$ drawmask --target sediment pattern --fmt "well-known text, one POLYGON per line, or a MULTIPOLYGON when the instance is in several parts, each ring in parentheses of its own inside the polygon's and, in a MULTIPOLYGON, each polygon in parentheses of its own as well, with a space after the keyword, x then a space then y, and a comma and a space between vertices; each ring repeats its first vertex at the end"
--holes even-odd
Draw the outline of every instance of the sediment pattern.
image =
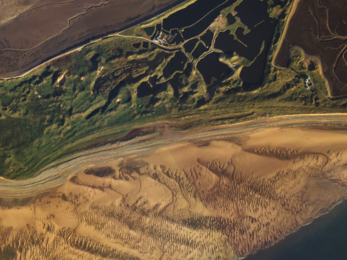
POLYGON ((42 194, 36 197, 14 196, 16 192, 20 194, 23 182, 1 180, 2 198, 0 212, 0 259, 236 259, 269 246, 328 210, 347 195, 347 133, 338 126, 332 124, 327 128, 327 121, 344 117, 336 116, 312 116, 310 120, 320 118, 323 129, 319 130, 317 120, 315 128, 304 127, 298 117, 261 120, 227 127, 221 127, 193 133, 176 133, 167 128, 159 137, 155 134, 115 144, 102 146, 81 152, 60 165, 47 170, 32 180, 26 180, 29 189, 24 189, 28 195, 42 194), (282 127, 291 121, 299 122, 300 127, 282 127), (38 191, 34 192, 36 184, 38 191))

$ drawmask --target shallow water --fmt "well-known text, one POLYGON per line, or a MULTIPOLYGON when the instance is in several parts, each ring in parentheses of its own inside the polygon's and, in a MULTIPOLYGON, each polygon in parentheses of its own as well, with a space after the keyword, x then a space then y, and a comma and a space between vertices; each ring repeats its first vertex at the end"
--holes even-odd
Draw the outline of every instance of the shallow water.
POLYGON ((270 248, 263 250, 254 255, 245 258, 245 260, 309 260, 342 260, 347 259, 347 202, 346 200, 335 207, 332 211, 327 214, 323 215, 316 219, 310 224, 302 227, 296 232, 291 234, 270 248))

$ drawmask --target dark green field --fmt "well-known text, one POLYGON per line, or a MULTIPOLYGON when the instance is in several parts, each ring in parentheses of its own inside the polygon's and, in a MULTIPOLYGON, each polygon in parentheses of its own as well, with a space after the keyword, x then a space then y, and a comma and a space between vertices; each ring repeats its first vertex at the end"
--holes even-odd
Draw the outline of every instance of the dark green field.
MULTIPOLYGON (((95 43, 44 66, 23 78, 10 80, 0 80, 0 176, 13 179, 26 178, 36 174, 46 166, 65 155, 92 145, 116 139, 126 134, 130 129, 150 123, 166 121, 176 124, 194 123, 192 127, 226 124, 268 116, 296 114, 344 112, 347 105, 345 100, 331 101, 317 65, 308 69, 302 61, 300 53, 294 51, 289 68, 277 68, 272 65, 273 56, 293 1, 270 1, 267 10, 268 14, 277 24, 268 49, 262 43, 257 57, 261 55, 265 56, 265 63, 260 83, 246 84, 240 77, 243 68, 252 65, 256 60, 249 60, 233 52, 225 53, 214 49, 214 41, 220 32, 228 31, 236 37, 237 28, 244 28, 244 34, 257 28, 250 29, 236 18, 233 24, 227 24, 231 19, 230 15, 242 0, 221 11, 219 24, 210 30, 206 28, 203 33, 178 43, 173 40, 165 46, 160 46, 152 41, 156 34, 159 20, 154 20, 123 32, 124 36, 115 36, 95 43), (220 78, 212 76, 206 83, 197 65, 207 54, 212 52, 219 53, 219 63, 231 68, 220 78), (305 89, 304 76, 310 76, 315 85, 309 90, 305 89), (186 52, 185 43, 194 38, 196 43, 190 53, 186 52), (210 45, 205 44, 211 37, 213 29, 213 39, 210 45)), ((211 64, 210 71, 216 66, 211 64)))

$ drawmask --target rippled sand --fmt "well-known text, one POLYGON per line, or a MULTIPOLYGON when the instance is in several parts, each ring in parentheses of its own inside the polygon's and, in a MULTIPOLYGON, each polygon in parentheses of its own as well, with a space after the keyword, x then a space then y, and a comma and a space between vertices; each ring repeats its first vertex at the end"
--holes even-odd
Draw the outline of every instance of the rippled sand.
POLYGON ((347 115, 317 115, 313 116, 292 116, 258 120, 234 125, 184 132, 164 131, 126 141, 86 150, 71 156, 57 166, 49 168, 34 178, 22 181, 0 180, 1 197, 3 206, 0 210, 0 258, 37 259, 235 259, 270 245, 329 209, 347 195, 347 132, 344 125, 347 115))

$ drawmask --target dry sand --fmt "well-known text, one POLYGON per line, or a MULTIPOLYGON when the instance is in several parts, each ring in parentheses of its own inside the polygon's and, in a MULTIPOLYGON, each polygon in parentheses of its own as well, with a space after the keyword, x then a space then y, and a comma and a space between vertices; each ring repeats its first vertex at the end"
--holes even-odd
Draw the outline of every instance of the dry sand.
MULTIPOLYGON (((161 135, 152 135, 152 140, 137 138, 130 141, 84 151, 75 159, 48 170, 51 177, 59 180, 46 186, 51 192, 39 187, 39 193, 46 191, 44 195, 31 200, 26 206, 0 207, 0 259, 10 253, 21 259, 130 259, 135 257, 141 259, 235 259, 270 245, 328 210, 347 195, 347 133, 345 129, 346 115, 293 116, 259 120, 235 125, 212 128, 201 131, 176 133, 169 129, 161 135), (65 175, 63 179, 56 178, 60 174, 65 175)), ((14 206, 14 190, 20 195, 20 189, 15 181, 0 180, 3 202, 11 198, 14 206)), ((36 195, 34 181, 26 191, 28 196, 36 195)), ((43 172, 41 176, 41 185, 48 175, 43 172)))

